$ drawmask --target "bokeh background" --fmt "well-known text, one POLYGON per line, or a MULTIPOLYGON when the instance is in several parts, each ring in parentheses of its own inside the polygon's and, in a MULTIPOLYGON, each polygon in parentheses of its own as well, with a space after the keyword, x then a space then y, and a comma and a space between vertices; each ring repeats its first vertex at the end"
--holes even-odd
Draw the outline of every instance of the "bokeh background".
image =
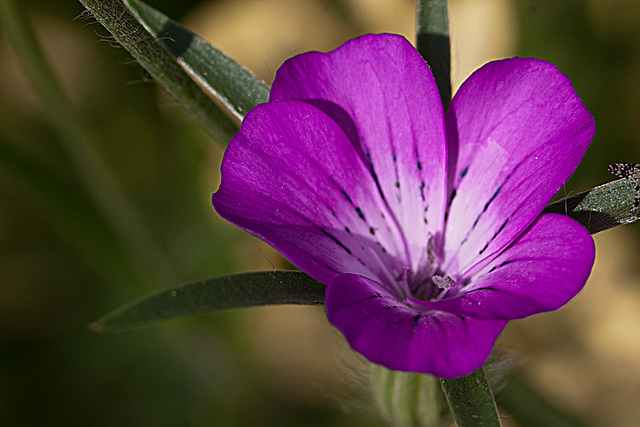
MULTIPOLYGON (((148 77, 75 0, 21 0, 51 63, 67 91, 90 137, 88 141, 141 220, 117 228, 89 183, 91 175, 65 147, 4 34, 0 33, 0 406, 1 426, 65 425, 120 426, 360 426, 383 425, 370 408, 363 367, 328 324, 321 307, 273 307, 218 313, 119 334, 95 334, 86 328, 92 320, 135 297, 174 284, 217 275, 287 266, 272 249, 220 220, 210 206, 210 195, 217 188, 221 146, 208 138, 148 77), (141 234, 149 236, 146 247, 135 239, 141 234)), ((635 0, 450 0, 454 86, 487 60, 514 55, 533 56, 551 61, 567 74, 597 121, 598 132, 579 170, 560 193, 575 193, 612 179, 605 166, 614 162, 637 162, 640 158, 640 3, 635 0)), ((501 391, 516 381, 594 426, 638 426, 640 417, 640 224, 608 230, 596 236, 597 261, 584 292, 562 310, 511 323, 497 344, 501 362, 491 366, 501 391)), ((330 50, 349 38, 368 32, 397 32, 413 40, 414 4, 408 0, 149 0, 150 4, 193 29, 269 82, 283 59, 306 50, 330 50)), ((518 425, 506 408, 513 404, 504 399, 505 425, 518 425)))

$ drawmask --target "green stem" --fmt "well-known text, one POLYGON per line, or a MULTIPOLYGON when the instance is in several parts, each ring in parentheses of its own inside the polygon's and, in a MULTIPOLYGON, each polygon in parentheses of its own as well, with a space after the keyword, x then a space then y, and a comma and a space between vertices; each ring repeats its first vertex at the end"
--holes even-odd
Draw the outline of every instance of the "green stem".
POLYGON ((456 422, 459 427, 491 427, 500 426, 499 417, 493 396, 483 368, 482 367, 467 376, 448 380, 441 378, 441 384, 446 397, 456 422))
POLYGON ((435 78, 445 111, 450 104, 452 95, 451 80, 449 20, 448 19, 448 5, 447 0, 418 0, 416 7, 416 39, 417 49, 430 67, 435 78))
POLYGON ((58 137, 62 147, 88 191, 94 202, 105 216, 110 226, 135 260, 141 261, 148 271, 150 276, 161 282, 177 280, 171 263, 147 229, 144 222, 127 199, 95 149, 92 136, 83 124, 80 117, 54 73, 44 55, 36 38, 34 28, 15 0, 0 0, 0 22, 7 36, 44 105, 46 114, 58 137))

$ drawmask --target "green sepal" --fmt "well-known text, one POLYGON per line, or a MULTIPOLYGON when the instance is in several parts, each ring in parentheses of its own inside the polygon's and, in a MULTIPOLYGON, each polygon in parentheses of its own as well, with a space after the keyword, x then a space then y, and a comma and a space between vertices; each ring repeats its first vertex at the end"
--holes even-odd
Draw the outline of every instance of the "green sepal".
POLYGON ((567 215, 581 223, 593 234, 619 225, 630 224, 640 219, 640 212, 633 212, 634 200, 638 197, 637 190, 638 179, 619 179, 596 187, 591 189, 559 200, 549 205, 544 209, 543 213, 555 213, 567 215))
POLYGON ((432 376, 408 372, 394 371, 375 364, 371 363, 369 380, 371 393, 379 413, 391 424, 398 427, 435 427, 440 424, 441 412, 444 402, 440 394, 438 379, 432 376))
POLYGON ((228 309, 273 304, 324 305, 326 286, 300 271, 268 271, 237 274, 206 279, 200 281, 179 285, 141 298, 123 306, 104 316, 89 326, 93 331, 112 331, 142 326, 152 322, 228 309))

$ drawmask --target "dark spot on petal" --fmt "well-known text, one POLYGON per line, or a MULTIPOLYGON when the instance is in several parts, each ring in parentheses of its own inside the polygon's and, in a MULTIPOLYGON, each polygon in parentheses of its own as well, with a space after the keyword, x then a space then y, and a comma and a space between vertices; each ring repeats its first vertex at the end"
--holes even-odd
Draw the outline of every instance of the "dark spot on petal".
POLYGON ((348 202, 352 203, 352 201, 350 197, 345 190, 341 190, 341 192, 348 202))
POLYGON ((475 228, 478 223, 480 218, 482 214, 482 213, 478 215, 474 222, 472 226, 472 231, 475 228))
POLYGON ((384 298, 383 297, 378 291, 376 294, 370 297, 370 299, 380 298, 384 298))
POLYGON ((424 201, 426 200, 425 196, 424 191, 426 185, 424 181, 422 181, 420 185, 420 192, 422 201, 424 201))
POLYGON ((396 305, 389 305, 384 308, 386 309, 394 309, 401 308, 400 306, 396 305))
MULTIPOLYGON (((495 240, 495 239, 499 234, 505 227, 509 220, 508 218, 499 228, 494 234, 487 244, 487 247, 489 243, 495 240)), ((485 248, 482 250, 486 249, 486 245, 485 248)), ((482 252, 481 250, 480 255, 482 252)), ((493 268, 492 270, 489 271, 493 271, 493 268)))
POLYGON ((513 260, 507 260, 498 265, 496 265, 489 270, 489 273, 494 271, 497 269, 507 265, 513 262, 513 260))
POLYGON ((490 286, 485 286, 487 287, 484 287, 473 289, 467 292, 467 294, 468 294, 479 291, 483 290, 496 291, 496 289, 490 286))
POLYGON ((370 172, 372 176, 377 187, 379 188, 380 186, 378 177, 373 166, 373 164, 371 164, 370 167, 370 172))
POLYGON ((418 170, 422 170, 422 166, 420 161, 418 159, 417 164, 417 166, 418 170))
POLYGON ((375 229, 374 227, 370 227, 369 230, 369 231, 371 235, 375 235, 375 229))
POLYGON ((487 203, 485 205, 483 209, 483 212, 485 212, 488 208, 490 204, 497 196, 501 190, 502 186, 502 184, 495 192, 491 197, 487 203))
POLYGON ((461 179, 465 177, 468 171, 469 167, 470 166, 468 166, 464 168, 461 173, 460 177, 461 179))
POLYGON ((366 266, 366 265, 362 259, 358 258, 357 259, 361 265, 366 266))
POLYGON ((449 204, 450 206, 457 194, 457 188, 453 188, 452 191, 449 202, 449 204))
POLYGON ((366 221, 364 214, 360 208, 358 207, 355 208, 355 209, 359 217, 364 221, 366 221))
POLYGON ((378 245, 382 251, 383 253, 387 253, 387 251, 385 247, 384 247, 380 241, 376 241, 376 245, 378 245))
POLYGON ((500 227, 496 233, 494 234, 494 238, 504 229, 509 220, 508 218, 500 227))
POLYGON ((348 233, 350 233, 351 232, 349 228, 350 227, 345 227, 345 231, 348 233))
POLYGON ((352 252, 339 240, 321 227, 318 227, 323 234, 331 239, 335 243, 342 248, 343 248, 350 256, 352 252))
POLYGON ((488 242, 479 252, 479 254, 481 254, 488 248, 489 244, 488 242))
POLYGON ((421 314, 417 314, 417 315, 413 317, 413 326, 416 327, 418 326, 418 323, 420 319, 422 316, 421 314))
POLYGON ((400 189, 398 188, 400 188, 400 184, 399 181, 396 181, 395 184, 396 188, 400 189))

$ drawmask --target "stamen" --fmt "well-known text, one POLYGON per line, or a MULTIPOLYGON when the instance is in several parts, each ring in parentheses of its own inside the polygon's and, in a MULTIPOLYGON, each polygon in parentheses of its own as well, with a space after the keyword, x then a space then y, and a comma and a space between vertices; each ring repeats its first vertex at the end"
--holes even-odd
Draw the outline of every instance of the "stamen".
POLYGON ((438 287, 441 289, 446 290, 456 286, 456 282, 449 276, 447 276, 443 277, 438 275, 434 275, 432 278, 432 282, 438 287))
POLYGON ((436 259, 435 248, 435 242, 432 234, 430 233, 429 232, 427 247, 427 257, 430 265, 434 264, 436 259))

